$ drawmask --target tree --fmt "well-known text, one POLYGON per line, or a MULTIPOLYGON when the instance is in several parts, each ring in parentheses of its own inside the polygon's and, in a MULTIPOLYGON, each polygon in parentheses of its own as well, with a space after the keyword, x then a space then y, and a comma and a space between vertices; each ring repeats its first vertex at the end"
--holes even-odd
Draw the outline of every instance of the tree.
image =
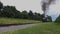
POLYGON ((15 17, 16 15, 16 10, 14 6, 4 6, 3 11, 3 16, 6 17, 15 17))
POLYGON ((22 12, 22 18, 24 19, 28 19, 28 14, 26 10, 25 10, 23 11, 22 12))
POLYGON ((0 2, 0 10, 3 8, 3 4, 4 3, 0 2))
POLYGON ((0 15, 0 16, 5 17, 17 18, 20 18, 20 11, 16 10, 15 6, 4 6, 3 10, 0 15))
POLYGON ((60 14, 55 21, 55 22, 60 24, 60 14))
POLYGON ((28 14, 29 18, 28 16, 29 19, 33 19, 33 12, 30 10, 28 14))
POLYGON ((42 17, 40 13, 36 13, 35 11, 33 18, 36 20, 41 20, 42 17))

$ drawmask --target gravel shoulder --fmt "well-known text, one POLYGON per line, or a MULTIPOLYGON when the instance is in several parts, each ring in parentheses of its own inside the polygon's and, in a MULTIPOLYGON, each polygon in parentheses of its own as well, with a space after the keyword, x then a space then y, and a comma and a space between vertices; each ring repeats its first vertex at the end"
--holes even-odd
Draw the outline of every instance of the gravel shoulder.
POLYGON ((31 27, 38 24, 27 24, 25 25, 14 25, 10 26, 0 27, 0 33, 10 31, 14 31, 19 29, 23 29, 29 27, 31 27))

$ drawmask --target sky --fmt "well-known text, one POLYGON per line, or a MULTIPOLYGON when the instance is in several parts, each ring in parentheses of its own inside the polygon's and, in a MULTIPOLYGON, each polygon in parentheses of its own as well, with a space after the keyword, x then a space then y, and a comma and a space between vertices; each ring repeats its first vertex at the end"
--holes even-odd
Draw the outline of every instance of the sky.
POLYGON ((55 3, 50 5, 48 14, 52 16, 53 20, 54 20, 59 16, 60 12, 60 0, 56 0, 55 3))
MULTIPOLYGON (((28 11, 31 10, 34 12, 41 13, 42 15, 43 12, 41 8, 42 8, 41 5, 41 3, 42 5, 41 0, 0 0, 4 5, 5 6, 9 5, 10 6, 15 6, 17 10, 21 11, 26 10, 28 11)), ((51 4, 49 8, 49 11, 47 11, 47 15, 50 15, 54 21, 57 17, 58 15, 59 17, 60 11, 60 0, 56 0, 55 4, 51 4)))
POLYGON ((34 12, 43 13, 40 7, 42 6, 40 5, 41 3, 40 4, 41 0, 1 0, 2 3, 6 6, 7 5, 14 6, 18 9, 17 10, 23 11, 24 10, 28 10, 26 11, 32 10, 34 12))

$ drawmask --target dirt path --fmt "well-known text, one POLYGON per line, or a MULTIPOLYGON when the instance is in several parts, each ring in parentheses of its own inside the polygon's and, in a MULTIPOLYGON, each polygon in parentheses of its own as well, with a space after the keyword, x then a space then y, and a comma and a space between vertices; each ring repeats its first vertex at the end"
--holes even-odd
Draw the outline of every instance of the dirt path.
POLYGON ((38 25, 36 24, 27 24, 25 25, 20 25, 10 26, 6 27, 8 26, 4 27, 0 27, 0 33, 3 32, 12 31, 20 29, 25 29, 23 28, 31 27, 35 25, 38 25))

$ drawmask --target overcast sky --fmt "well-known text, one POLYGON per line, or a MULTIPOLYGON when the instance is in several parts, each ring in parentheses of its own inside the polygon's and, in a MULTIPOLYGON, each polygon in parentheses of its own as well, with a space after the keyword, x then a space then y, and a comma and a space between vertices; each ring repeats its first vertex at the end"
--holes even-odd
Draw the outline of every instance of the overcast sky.
MULTIPOLYGON (((20 11, 27 10, 27 11, 32 10, 34 12, 43 13, 43 11, 41 9, 41 0, 0 0, 5 6, 8 5, 17 7, 15 8, 20 11)), ((53 20, 54 19, 60 14, 60 0, 56 0, 56 3, 55 4, 51 4, 49 8, 49 10, 47 14, 52 16, 53 20)))
POLYGON ((24 10, 28 10, 26 11, 31 10, 34 12, 37 12, 42 13, 42 11, 40 7, 42 6, 40 5, 41 3, 40 4, 41 0, 1 0, 1 3, 2 1, 4 5, 11 5, 9 6, 13 5, 11 6, 16 6, 17 9, 21 11, 24 10))

